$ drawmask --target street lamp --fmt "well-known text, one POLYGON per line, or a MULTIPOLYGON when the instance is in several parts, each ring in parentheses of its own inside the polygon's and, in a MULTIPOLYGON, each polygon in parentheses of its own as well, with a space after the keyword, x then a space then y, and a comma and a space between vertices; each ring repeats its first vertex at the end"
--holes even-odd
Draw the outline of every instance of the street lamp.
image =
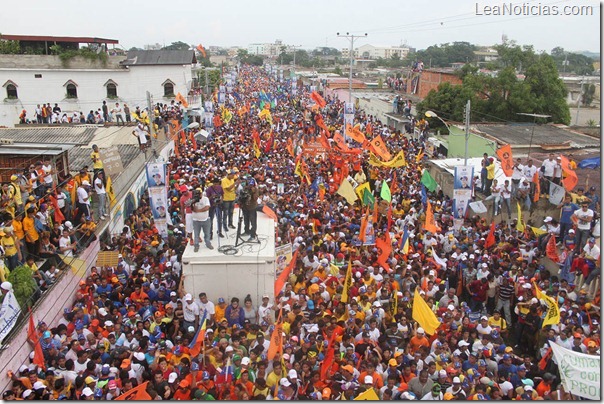
POLYGON ((440 117, 434 112, 430 110, 429 110, 425 112, 425 116, 429 118, 435 118, 439 120, 446 126, 449 131, 449 133, 451 133, 450 128, 450 126, 440 117))
POLYGON ((367 32, 363 35, 355 35, 348 32, 344 35, 337 32, 337 37, 343 37, 349 39, 350 44, 349 53, 349 62, 350 60, 349 69, 349 103, 353 102, 352 101, 352 77, 353 59, 354 45, 354 41, 356 38, 367 37, 367 32))
MULTIPOLYGON (((468 154, 469 129, 470 119, 470 100, 468 100, 466 105, 465 112, 465 141, 464 162, 464 166, 467 166, 468 154)), ((436 118, 443 122, 449 131, 450 134, 453 135, 450 126, 440 117, 434 112, 430 110, 425 112, 425 116, 432 118, 436 118)))

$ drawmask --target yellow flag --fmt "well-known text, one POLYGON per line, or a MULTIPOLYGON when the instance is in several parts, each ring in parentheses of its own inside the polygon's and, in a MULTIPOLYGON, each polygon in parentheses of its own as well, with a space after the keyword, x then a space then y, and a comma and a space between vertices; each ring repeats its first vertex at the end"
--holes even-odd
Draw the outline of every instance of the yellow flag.
POLYGON ((541 299, 545 301, 548 307, 545 317, 543 320, 542 329, 548 325, 560 324, 560 311, 557 302, 551 297, 542 292, 533 281, 533 286, 535 287, 537 299, 541 299))
POLYGON ((404 151, 400 151, 392 160, 384 162, 380 161, 377 156, 370 152, 369 164, 375 166, 382 167, 395 168, 402 167, 407 165, 404 153, 404 151))
POLYGON ((338 190, 337 189, 337 194, 338 194, 344 197, 350 205, 353 205, 357 199, 358 199, 356 193, 355 195, 355 191, 350 183, 346 177, 342 182, 338 190))
POLYGON ((106 185, 106 192, 110 202, 110 209, 114 209, 113 208, 117 202, 116 198, 112 184, 111 176, 107 176, 106 185))
POLYGON ((257 143, 254 140, 253 145, 253 147, 256 159, 257 158, 259 158, 261 154, 261 152, 259 148, 257 143))
POLYGON ((301 165, 299 161, 296 164, 294 174, 298 175, 302 180, 303 177, 302 171, 301 169, 301 165))
POLYGON ((330 264, 330 275, 337 276, 339 273, 339 267, 333 264, 330 264))
POLYGON ((547 233, 547 231, 536 227, 530 226, 530 228, 537 237, 539 236, 547 233))
POLYGON ((353 401, 378 401, 380 400, 378 396, 373 388, 371 388, 358 395, 353 401))
POLYGON ((525 228, 522 218, 521 207, 519 203, 517 202, 518 219, 517 223, 516 228, 517 231, 524 232, 525 228))
POLYGON ((426 333, 430 335, 434 335, 436 331, 440 324, 434 312, 430 308, 419 293, 417 287, 414 294, 412 312, 412 318, 419 323, 426 333))
POLYGON ((340 300, 341 302, 348 303, 349 299, 349 290, 352 284, 352 266, 350 260, 348 266, 348 267, 343 287, 342 296, 340 300))
POLYGON ((368 182, 366 182, 356 187, 355 191, 358 196, 358 198, 362 200, 363 198, 365 188, 370 194, 371 192, 371 190, 368 182))

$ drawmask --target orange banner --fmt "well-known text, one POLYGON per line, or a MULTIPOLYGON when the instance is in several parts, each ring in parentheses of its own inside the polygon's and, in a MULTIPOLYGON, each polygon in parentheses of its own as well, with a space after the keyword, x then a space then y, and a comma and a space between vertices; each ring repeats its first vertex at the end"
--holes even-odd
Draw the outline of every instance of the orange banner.
POLYGON ((365 143, 366 139, 365 135, 357 128, 359 127, 352 127, 349 123, 346 128, 346 135, 350 137, 357 142, 362 144, 365 143))
POLYGON ((274 293, 276 299, 281 290, 285 284, 290 274, 295 266, 298 254, 298 250, 296 250, 293 255, 291 260, 287 267, 285 268, 279 276, 274 285, 274 293))
POLYGON ((576 173, 572 168, 571 170, 569 159, 564 156, 560 154, 561 162, 561 166, 565 177, 562 181, 563 186, 567 191, 571 191, 575 188, 578 183, 578 178, 576 173))
POLYGON ((387 148, 385 143, 382 138, 381 135, 379 135, 369 142, 370 143, 370 147, 372 151, 386 161, 391 161, 392 157, 387 148))
POLYGON ((424 229, 432 233, 436 233, 440 230, 436 225, 434 216, 431 204, 429 200, 428 199, 426 213, 426 217, 424 225, 424 229))
POLYGON ((311 94, 311 98, 315 101, 317 105, 321 108, 325 107, 327 104, 323 97, 315 91, 314 90, 311 94))
POLYGON ((350 149, 346 143, 344 138, 340 132, 336 131, 333 137, 333 139, 337 146, 343 151, 349 151, 350 149))
POLYGON ((506 176, 511 177, 513 173, 514 162, 513 162, 511 146, 509 145, 505 145, 498 149, 496 153, 499 158, 501 162, 501 167, 504 172, 506 176))

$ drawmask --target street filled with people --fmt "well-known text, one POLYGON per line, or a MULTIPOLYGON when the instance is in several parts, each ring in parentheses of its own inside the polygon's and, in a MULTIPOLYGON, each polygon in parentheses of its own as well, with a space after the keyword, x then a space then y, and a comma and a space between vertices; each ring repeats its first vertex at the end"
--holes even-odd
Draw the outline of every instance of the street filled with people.
MULTIPOLYGON (((215 95, 212 121, 199 120, 211 135, 201 139, 185 128, 194 120, 181 105, 165 124, 165 130, 174 134, 175 152, 167 163, 169 213, 168 238, 159 236, 147 197, 126 221, 122 231, 101 243, 101 250, 119 252, 117 267, 93 267, 73 297, 66 296, 63 317, 57 324, 37 323, 29 362, 9 373, 12 383, 3 394, 4 400, 25 399, 111 400, 116 398, 178 400, 348 400, 352 399, 409 400, 560 400, 579 399, 564 388, 559 368, 548 342, 588 355, 600 355, 600 291, 589 286, 600 278, 599 224, 600 206, 594 189, 586 193, 569 190, 557 218, 546 217, 523 202, 536 200, 531 186, 528 195, 514 193, 511 206, 478 216, 469 207, 463 220, 454 219, 453 201, 427 172, 426 137, 401 133, 358 109, 352 125, 344 127, 344 102, 316 92, 300 81, 281 80, 267 69, 242 65, 237 70, 231 93, 221 104, 215 95), (236 231, 236 208, 244 210, 244 238, 257 239, 257 216, 269 212, 276 217, 276 245, 292 244, 292 260, 276 277, 278 295, 254 301, 251 294, 208 300, 208 290, 187 290, 180 257, 188 245, 198 250, 213 249, 219 239, 236 231), (560 317, 552 324, 550 300, 554 301, 560 317), (543 261, 557 259, 551 271, 543 261)), ((54 215, 54 227, 37 232, 35 218, 49 206, 41 204, 27 206, 28 195, 14 211, 16 225, 6 222, 1 239, 10 269, 30 253, 37 255, 47 231, 63 254, 85 247, 72 242, 70 225, 86 226, 94 212, 84 203, 69 224, 54 215), (17 252, 9 247, 23 240, 17 252)), ((484 185, 473 181, 475 200, 492 200, 493 184, 484 185)), ((50 198, 43 183, 34 198, 50 198)), ((558 175, 554 158, 544 175, 558 175)), ((80 180, 85 192, 90 190, 90 180, 80 180)), ((528 177, 522 173, 513 183, 522 184, 528 177)))

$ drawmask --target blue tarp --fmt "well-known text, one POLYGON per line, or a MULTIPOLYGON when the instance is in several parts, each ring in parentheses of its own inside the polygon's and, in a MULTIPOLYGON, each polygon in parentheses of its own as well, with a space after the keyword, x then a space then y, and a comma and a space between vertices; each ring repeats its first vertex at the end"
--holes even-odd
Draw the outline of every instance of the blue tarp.
POLYGON ((584 168, 594 169, 599 168, 601 164, 601 157, 594 157, 596 158, 585 159, 581 161, 578 165, 579 168, 586 169, 584 168))

